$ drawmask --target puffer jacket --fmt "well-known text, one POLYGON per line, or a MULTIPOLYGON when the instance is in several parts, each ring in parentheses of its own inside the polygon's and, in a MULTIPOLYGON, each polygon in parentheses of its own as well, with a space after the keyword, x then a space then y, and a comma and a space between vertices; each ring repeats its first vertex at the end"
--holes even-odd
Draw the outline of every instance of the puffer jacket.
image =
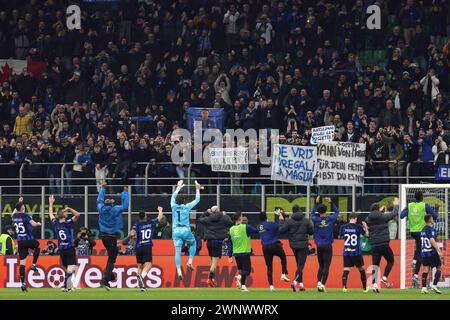
POLYGON ((399 207, 395 206, 392 212, 388 213, 383 213, 377 210, 370 212, 366 220, 368 226, 369 232, 369 241, 372 246, 377 245, 385 244, 389 243, 390 239, 389 227, 388 224, 390 220, 394 219, 398 215, 399 211, 399 207))
POLYGON ((287 232, 290 245, 291 249, 302 249, 307 248, 308 244, 309 236, 313 234, 313 228, 309 220, 305 216, 303 212, 296 212, 286 221, 281 221, 280 224, 279 233, 283 233, 287 232))
POLYGON ((227 237, 228 229, 234 225, 230 217, 219 212, 211 213, 206 212, 200 217, 198 222, 204 226, 204 239, 209 240, 222 240, 227 237))
POLYGON ((105 190, 102 186, 97 199, 97 207, 99 214, 99 226, 100 232, 104 233, 113 234, 118 232, 122 230, 123 226, 123 222, 122 213, 128 210, 129 202, 129 196, 128 192, 124 191, 121 194, 121 204, 112 206, 104 204, 105 190))

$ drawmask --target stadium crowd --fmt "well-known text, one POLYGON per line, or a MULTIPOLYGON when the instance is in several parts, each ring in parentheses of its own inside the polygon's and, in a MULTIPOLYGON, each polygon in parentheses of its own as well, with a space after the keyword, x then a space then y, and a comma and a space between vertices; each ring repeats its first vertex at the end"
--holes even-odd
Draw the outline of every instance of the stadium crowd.
MULTIPOLYGON (((170 135, 174 129, 187 126, 187 111, 189 107, 221 108, 225 111, 224 129, 276 128, 280 130, 280 143, 308 145, 312 126, 335 125, 335 140, 367 143, 367 177, 386 177, 405 176, 406 164, 411 163, 410 176, 433 176, 434 163, 449 163, 450 147, 450 108, 448 94, 450 90, 450 5, 444 0, 374 1, 381 9, 381 30, 368 30, 366 8, 373 1, 232 1, 124 0, 111 4, 78 3, 82 9, 81 29, 70 31, 66 29, 65 9, 69 1, 44 0, 12 1, 0 0, 0 58, 26 59, 47 62, 47 70, 36 78, 25 69, 20 74, 0 72, 2 82, 0 92, 0 163, 16 164, 16 171, 0 169, 2 177, 17 177, 18 164, 28 163, 27 177, 60 177, 60 165, 32 166, 37 163, 74 163, 66 168, 65 176, 77 179, 96 177, 100 183, 106 178, 120 178, 120 183, 127 184, 131 178, 144 176, 144 167, 136 163, 151 163, 149 177, 184 177, 187 166, 159 164, 169 161, 174 142, 170 135), (103 5, 114 10, 102 10, 103 5)), ((197 176, 212 175, 207 166, 197 166, 197 176)), ((203 126, 212 126, 205 111, 203 126)))

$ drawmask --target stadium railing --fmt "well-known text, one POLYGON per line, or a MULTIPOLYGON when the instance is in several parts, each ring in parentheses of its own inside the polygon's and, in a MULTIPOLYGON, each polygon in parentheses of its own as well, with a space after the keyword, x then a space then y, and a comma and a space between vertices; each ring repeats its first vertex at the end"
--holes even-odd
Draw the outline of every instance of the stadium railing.
MULTIPOLYGON (((331 198, 333 202, 337 204, 344 221, 349 213, 354 212, 364 214, 369 212, 371 204, 375 202, 389 203, 398 193, 398 185, 392 188, 390 192, 376 193, 364 193, 364 188, 353 186, 348 187, 318 186, 298 186, 286 185, 275 188, 271 185, 264 184, 256 185, 243 185, 232 194, 231 188, 237 188, 237 185, 225 184, 206 185, 202 193, 200 202, 193 211, 192 222, 208 208, 218 204, 220 209, 230 214, 237 212, 245 212, 251 224, 258 223, 258 212, 267 211, 270 220, 274 218, 273 212, 278 208, 282 208, 287 212, 291 212, 294 205, 299 205, 308 215, 311 210, 317 195, 331 198)), ((42 239, 53 239, 54 235, 48 217, 48 197, 53 191, 47 186, 42 184, 34 186, 23 186, 23 194, 18 194, 7 190, 10 186, 0 185, 0 207, 1 211, 0 230, 2 225, 11 224, 11 219, 10 215, 19 196, 23 195, 27 212, 33 215, 34 219, 42 222, 42 226, 35 236, 42 239), (26 189, 34 189, 28 193, 26 189)), ((82 218, 75 224, 75 231, 84 226, 90 228, 97 237, 98 235, 98 215, 96 203, 98 193, 95 185, 75 186, 80 189, 75 193, 55 194, 56 204, 60 206, 69 206, 82 213, 82 218)), ((147 212, 155 213, 158 206, 162 205, 166 213, 171 220, 170 203, 170 197, 175 184, 159 186, 164 188, 163 193, 153 193, 146 195, 142 193, 135 193, 134 185, 127 185, 130 193, 130 204, 127 211, 123 215, 124 230, 129 230, 132 222, 136 220, 139 211, 143 210, 147 212)), ((108 186, 107 197, 113 197, 120 203, 120 193, 125 186, 118 184, 108 186)), ((195 188, 192 181, 183 191, 193 197, 195 188)), ((124 232, 121 237, 127 236, 124 232)))
MULTIPOLYGON (((301 187, 278 181, 271 181, 269 175, 251 176, 236 174, 223 174, 207 177, 199 176, 195 174, 194 164, 186 165, 181 174, 175 171, 176 165, 171 162, 160 162, 155 165, 160 169, 171 167, 172 176, 166 176, 150 177, 151 162, 139 162, 135 165, 141 168, 142 176, 128 177, 127 181, 132 184, 136 193, 145 195, 149 195, 149 189, 156 190, 165 189, 172 186, 179 179, 186 179, 190 181, 194 178, 198 178, 205 182, 210 180, 211 184, 205 184, 208 190, 217 184, 229 187, 230 194, 240 194, 240 190, 265 185, 273 190, 274 194, 294 193, 301 187)), ((71 176, 73 163, 35 163, 31 164, 25 163, 19 165, 9 164, 0 164, 0 185, 9 187, 4 191, 20 194, 24 194, 27 186, 47 186, 59 190, 60 197, 71 191, 73 186, 82 182, 89 185, 95 185, 96 179, 91 173, 91 177, 77 178, 71 176), (29 172, 32 166, 44 167, 38 172, 29 172), (49 168, 54 172, 58 172, 58 176, 49 176, 49 168)), ((411 176, 411 163, 406 163, 404 176, 366 176, 364 186, 361 190, 362 194, 389 194, 396 190, 398 183, 427 182, 433 182, 434 176, 411 176)), ((125 182, 120 178, 106 177, 107 183, 118 184, 125 182)), ((373 161, 374 164, 381 163, 386 164, 386 162, 373 161)), ((271 172, 265 168, 267 172, 271 172)))

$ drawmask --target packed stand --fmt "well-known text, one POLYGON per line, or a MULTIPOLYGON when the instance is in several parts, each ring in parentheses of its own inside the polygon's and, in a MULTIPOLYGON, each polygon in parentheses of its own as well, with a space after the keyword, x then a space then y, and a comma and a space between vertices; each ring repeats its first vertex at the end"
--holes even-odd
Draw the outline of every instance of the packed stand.
MULTIPOLYGON (((148 164, 149 184, 173 184, 167 179, 187 176, 187 164, 168 164, 175 141, 170 135, 174 129, 188 127, 188 109, 194 107, 205 108, 202 117, 202 128, 214 128, 216 123, 208 120, 208 110, 223 109, 225 116, 223 128, 238 129, 279 128, 281 143, 308 145, 312 126, 335 125, 335 140, 367 143, 367 177, 393 178, 404 175, 408 166, 410 176, 434 176, 434 163, 449 163, 450 145, 449 79, 450 55, 450 6, 443 0, 421 5, 418 1, 376 1, 381 8, 381 30, 369 30, 366 26, 367 15, 364 1, 261 1, 257 3, 242 2, 142 1, 125 0, 111 4, 82 3, 82 30, 67 31, 65 20, 65 7, 69 1, 46 0, 12 1, 0 0, 0 58, 47 62, 47 68, 40 77, 33 76, 24 69, 22 73, 3 76, 0 94, 0 163, 15 164, 6 170, 0 165, 1 177, 17 178, 20 165, 26 164, 25 177, 36 179, 26 183, 40 185, 39 177, 49 177, 53 192, 58 192, 61 173, 61 162, 72 164, 64 167, 67 192, 82 192, 81 187, 96 178, 98 187, 107 179, 115 179, 115 184, 134 184, 138 193, 145 192, 144 176, 148 164), (38 163, 54 163, 44 167, 38 163)), ((213 176, 208 166, 196 165, 192 172, 198 176, 213 176)), ((249 176, 259 176, 259 165, 252 165, 249 176)), ((156 187, 146 191, 160 192, 165 190, 156 187)))

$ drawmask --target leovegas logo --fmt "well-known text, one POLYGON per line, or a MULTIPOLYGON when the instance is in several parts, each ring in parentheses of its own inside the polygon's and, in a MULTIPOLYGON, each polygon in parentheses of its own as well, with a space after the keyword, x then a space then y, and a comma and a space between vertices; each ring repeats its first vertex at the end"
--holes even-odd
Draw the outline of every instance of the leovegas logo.
MULTIPOLYGON (((177 276, 173 257, 155 257, 155 264, 145 278, 145 283, 147 288, 196 287, 206 287, 209 273, 209 257, 202 257, 197 260, 198 264, 193 272, 184 270, 184 279, 180 281, 177 276)), ((26 283, 31 288, 62 288, 64 281, 64 271, 60 264, 58 256, 46 256, 40 258, 37 264, 38 273, 35 273, 29 269, 29 264, 26 270, 26 283)), ((104 267, 108 258, 104 256, 92 256, 90 257, 78 257, 76 270, 72 278, 73 286, 77 288, 100 288, 104 267)), ((138 288, 136 262, 133 256, 120 256, 113 271, 116 278, 115 282, 109 282, 113 288, 138 288)), ((9 288, 19 288, 21 284, 19 280, 19 259, 15 257, 0 257, 0 287, 9 288)), ((223 261, 216 274, 217 283, 219 287, 234 287, 234 277, 238 272, 236 266, 223 261)), ((253 283, 253 278, 249 277, 248 284, 253 283)))
MULTIPOLYGON (((61 266, 57 264, 48 264, 44 266, 38 262, 37 269, 37 274, 27 269, 26 278, 27 283, 30 288, 61 288, 63 285, 65 272, 61 266)), ((77 268, 72 278, 73 286, 77 288, 100 288, 100 284, 103 274, 103 268, 98 265, 92 264, 91 258, 78 258, 78 263, 77 268)), ((114 272, 116 279, 110 286, 120 288, 138 288, 137 277, 137 267, 130 265, 116 265, 114 272)), ((19 280, 19 262, 18 258, 5 258, 7 275, 4 287, 9 288, 19 288, 21 284, 19 280)), ((162 269, 156 266, 151 269, 145 280, 147 288, 157 288, 161 286, 163 282, 162 273, 162 269)))

